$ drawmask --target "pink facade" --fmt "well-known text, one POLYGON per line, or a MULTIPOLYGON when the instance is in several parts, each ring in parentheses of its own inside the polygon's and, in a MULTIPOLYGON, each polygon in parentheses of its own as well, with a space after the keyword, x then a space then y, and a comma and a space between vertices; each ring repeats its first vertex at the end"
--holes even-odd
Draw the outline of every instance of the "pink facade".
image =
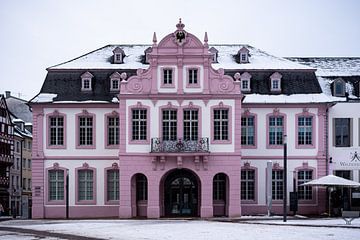
MULTIPOLYGON (((69 103, 59 102, 33 103, 34 122, 33 165, 33 218, 66 218, 66 204, 69 218, 117 217, 121 218, 144 217, 150 218, 191 216, 206 218, 216 216, 238 217, 245 214, 259 214, 267 212, 264 199, 266 162, 272 159, 275 168, 282 169, 282 144, 271 144, 271 129, 270 116, 282 117, 282 132, 292 138, 288 157, 291 170, 288 170, 288 179, 296 178, 302 170, 311 170, 312 178, 323 176, 326 172, 325 157, 325 104, 259 104, 243 103, 240 74, 236 73, 234 79, 221 68, 215 69, 212 65, 214 57, 209 48, 206 34, 203 42, 184 30, 184 25, 180 21, 175 32, 166 36, 158 43, 155 34, 151 50, 145 53, 149 64, 147 69, 139 69, 128 78, 125 71, 116 70, 121 92, 117 95, 118 103, 69 103), (297 123, 298 116, 312 116, 311 143, 304 146, 297 143, 298 134, 302 134, 297 123), (50 132, 49 116, 64 116, 64 125, 50 132), (50 137, 58 137, 62 128, 64 132, 64 143, 60 146, 49 146, 50 137), (242 118, 249 117, 247 134, 253 135, 242 146, 242 139, 249 136, 242 135, 242 118), (92 127, 80 122, 82 116, 92 118, 92 127), (79 140, 92 138, 92 144, 81 146, 79 140), (49 178, 49 170, 60 170, 54 176, 49 178), (108 118, 118 118, 118 122, 109 123, 108 118), (119 134, 117 142, 112 142, 114 134, 119 134), (82 176, 78 176, 81 170, 87 171, 82 176)), ((312 189, 310 200, 300 201, 299 212, 306 214, 319 214, 322 210, 323 192, 312 189)), ((274 200, 273 213, 282 213, 281 201, 274 200)), ((282 84, 282 76, 274 70, 268 84, 276 78, 282 84)), ((250 82, 251 75, 246 71, 244 77, 250 82)), ((109 90, 114 92, 111 76, 109 90)), ((94 73, 95 88, 99 81, 94 73)), ((121 58, 126 63, 126 51, 121 58)), ((251 62, 251 56, 247 56, 246 63, 251 62)))

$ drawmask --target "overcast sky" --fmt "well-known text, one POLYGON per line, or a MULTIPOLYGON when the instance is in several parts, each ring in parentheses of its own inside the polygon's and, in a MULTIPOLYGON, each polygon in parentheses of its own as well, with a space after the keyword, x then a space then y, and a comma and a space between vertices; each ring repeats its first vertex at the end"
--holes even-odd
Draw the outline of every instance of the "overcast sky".
POLYGON ((360 0, 354 0, 252 0, 248 1, 240 0, 146 0, 142 1, 136 0, 60 0, 0 0, 0 94, 9 89, 16 96, 20 96, 25 99, 30 99, 39 92, 46 74, 47 67, 66 61, 108 44, 138 43, 151 44, 153 32, 157 33, 158 41, 167 34, 174 31, 180 16, 186 25, 185 30, 194 34, 202 40, 206 30, 208 34, 210 43, 246 43, 278 56, 360 56, 360 0))

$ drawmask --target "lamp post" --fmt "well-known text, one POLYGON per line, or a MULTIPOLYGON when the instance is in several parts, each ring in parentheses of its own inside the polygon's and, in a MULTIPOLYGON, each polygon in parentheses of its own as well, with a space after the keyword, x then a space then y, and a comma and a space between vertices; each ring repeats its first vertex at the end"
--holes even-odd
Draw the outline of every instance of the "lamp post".
POLYGON ((284 162, 283 179, 283 222, 286 222, 287 220, 287 135, 284 135, 283 138, 284 156, 284 162))

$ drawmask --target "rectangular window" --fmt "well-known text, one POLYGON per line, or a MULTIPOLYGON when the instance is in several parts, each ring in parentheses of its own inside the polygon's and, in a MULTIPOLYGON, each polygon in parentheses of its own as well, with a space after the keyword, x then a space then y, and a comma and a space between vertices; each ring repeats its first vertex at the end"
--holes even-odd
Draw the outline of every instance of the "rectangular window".
POLYGON ((31 164, 32 166, 31 162, 32 163, 31 159, 28 159, 28 169, 31 169, 31 164))
POLYGON ((60 116, 54 116, 49 118, 50 125, 49 128, 50 128, 49 131, 50 136, 49 138, 50 140, 49 145, 54 146, 60 145, 64 145, 64 117, 60 116))
POLYGON ((19 153, 20 153, 20 142, 16 142, 16 152, 19 153))
POLYGON ((241 170, 241 199, 244 200, 255 200, 255 170, 251 169, 247 169, 245 170, 241 170))
POLYGON ((249 80, 242 80, 241 83, 241 89, 244 90, 249 90, 250 89, 249 84, 249 80))
POLYGON ((163 69, 163 84, 166 85, 172 85, 173 83, 173 70, 171 69, 163 69))
POLYGON ((90 89, 90 79, 83 79, 83 89, 88 89, 86 90, 90 89))
POLYGON ((93 200, 93 171, 91 170, 79 170, 78 173, 78 191, 79 201, 86 200, 93 200))
POLYGON ((226 199, 225 192, 226 194, 226 178, 224 174, 216 174, 213 181, 213 200, 221 201, 225 201, 226 199))
POLYGON ((64 200, 64 171, 62 170, 49 170, 49 200, 64 200))
POLYGON ((172 141, 177 140, 177 110, 163 110, 162 115, 162 129, 163 141, 172 141))
POLYGON ((107 173, 107 199, 108 201, 115 200, 119 200, 119 170, 114 169, 112 170, 108 170, 107 173))
POLYGON ((284 118, 281 116, 277 117, 273 116, 274 117, 269 117, 269 144, 272 145, 279 145, 283 144, 284 125, 284 118))
POLYGON ((312 143, 312 128, 313 118, 311 117, 299 117, 298 120, 298 144, 301 145, 311 145, 312 143))
POLYGON ((242 117, 241 120, 241 144, 244 145, 249 145, 254 146, 255 144, 255 118, 252 116, 248 117, 242 117))
POLYGON ((147 138, 147 109, 133 109, 132 112, 132 140, 146 140, 147 138))
POLYGON ((79 145, 81 146, 92 145, 93 143, 93 117, 79 117, 79 145))
POLYGON ((198 141, 198 122, 199 121, 198 116, 198 110, 184 110, 183 114, 183 134, 184 140, 198 141))
POLYGON ((118 90, 119 88, 119 80, 118 79, 114 79, 112 80, 111 81, 111 90, 118 90))
POLYGON ((119 143, 119 117, 115 116, 117 117, 108 117, 107 119, 108 133, 108 137, 107 141, 108 141, 107 145, 118 145, 119 143))
POLYGON ((26 182, 27 184, 26 178, 23 178, 22 181, 22 189, 25 190, 26 188, 26 182))
POLYGON ((31 190, 32 188, 32 186, 31 179, 28 179, 28 190, 31 190))
POLYGON ((350 119, 348 118, 335 118, 335 146, 338 147, 350 147, 350 119))
POLYGON ((215 109, 214 112, 214 130, 213 128, 214 134, 214 140, 229 140, 229 136, 228 132, 229 128, 229 110, 227 109, 215 109))
POLYGON ((23 158, 22 163, 22 169, 26 169, 26 158, 23 158))
POLYGON ((148 198, 148 193, 147 180, 145 176, 141 174, 142 175, 138 175, 136 179, 136 200, 139 201, 146 201, 148 198))
POLYGON ((188 83, 191 84, 198 84, 198 69, 189 69, 188 72, 189 80, 188 78, 188 83))
POLYGON ((312 198, 312 187, 310 186, 300 186, 300 185, 310 181, 313 179, 312 175, 313 171, 311 170, 300 170, 298 173, 298 199, 301 200, 311 200, 312 198))
POLYGON ((283 170, 273 170, 272 173, 272 199, 275 200, 282 200, 283 198, 283 170))

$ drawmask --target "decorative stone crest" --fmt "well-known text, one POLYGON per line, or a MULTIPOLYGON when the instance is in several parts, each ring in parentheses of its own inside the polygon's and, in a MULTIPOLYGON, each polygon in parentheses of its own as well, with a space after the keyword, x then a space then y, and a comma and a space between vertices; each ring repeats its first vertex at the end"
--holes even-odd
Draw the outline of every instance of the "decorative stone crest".
POLYGON ((122 81, 126 80, 127 76, 127 74, 128 73, 124 72, 120 74, 120 77, 122 81))
POLYGON ((240 81, 241 76, 242 75, 238 72, 234 74, 234 78, 236 81, 240 81))
POLYGON ((138 107, 136 108, 142 108, 143 106, 141 102, 139 101, 138 101, 136 106, 138 107))
POLYGON ((246 168, 250 168, 250 162, 244 162, 244 167, 246 168))
POLYGON ((248 108, 247 107, 244 111, 243 115, 248 116, 250 115, 250 109, 248 108))
POLYGON ((273 115, 277 116, 280 115, 280 110, 278 108, 274 108, 273 111, 273 115))
POLYGON ((59 163, 55 162, 53 165, 54 170, 55 169, 59 169, 59 163))
POLYGON ((82 167, 88 169, 89 168, 89 164, 85 162, 86 163, 83 163, 82 167))
POLYGON ((277 162, 276 161, 273 165, 273 169, 280 169, 280 164, 277 162))
POLYGON ((179 19, 179 23, 176 25, 177 29, 174 33, 175 41, 179 46, 181 46, 186 42, 187 32, 183 30, 185 26, 186 25, 182 23, 181 18, 179 19))
POLYGON ((113 169, 118 169, 119 167, 117 163, 113 163, 112 166, 113 169))
POLYGON ((82 112, 83 115, 89 115, 89 112, 85 109, 83 109, 82 112))

